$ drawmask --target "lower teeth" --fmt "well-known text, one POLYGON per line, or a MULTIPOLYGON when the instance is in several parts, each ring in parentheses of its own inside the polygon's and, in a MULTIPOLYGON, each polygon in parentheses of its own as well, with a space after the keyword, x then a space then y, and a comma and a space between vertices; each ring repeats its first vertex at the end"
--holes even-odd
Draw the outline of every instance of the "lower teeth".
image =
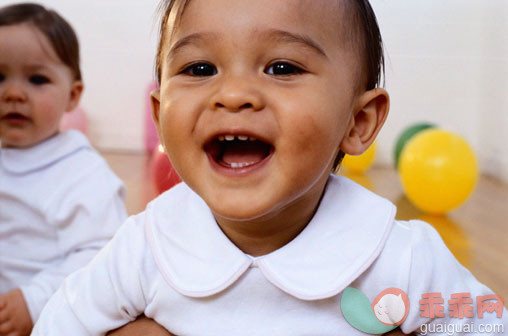
POLYGON ((242 163, 236 163, 234 162, 228 165, 232 168, 241 168, 249 166, 254 164, 256 162, 242 163))

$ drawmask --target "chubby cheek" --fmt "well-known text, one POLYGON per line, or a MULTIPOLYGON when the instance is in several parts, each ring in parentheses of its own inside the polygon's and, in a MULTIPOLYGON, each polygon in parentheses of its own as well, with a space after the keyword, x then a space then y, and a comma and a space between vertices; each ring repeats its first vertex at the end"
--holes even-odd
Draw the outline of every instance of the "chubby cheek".
POLYGON ((33 116, 37 125, 38 125, 39 133, 42 133, 41 136, 47 135, 48 137, 52 133, 58 130, 61 117, 62 117, 64 112, 65 112, 66 106, 62 103, 63 99, 47 99, 47 97, 43 97, 43 98, 34 103, 37 105, 33 107, 36 112, 33 116))
POLYGON ((305 110, 300 107, 300 112, 296 113, 286 126, 291 135, 285 138, 284 145, 280 158, 285 161, 291 160, 296 162, 297 167, 293 167, 288 165, 284 165, 290 174, 299 175, 294 177, 308 176, 309 179, 314 179, 328 170, 328 166, 334 159, 347 126, 340 114, 340 110, 325 106, 317 102, 314 104, 309 104, 305 110), (305 170, 306 174, 301 174, 301 170, 305 170))
POLYGON ((176 90, 172 91, 169 88, 161 92, 161 102, 159 119, 160 125, 159 135, 172 162, 176 170, 181 174, 185 174, 183 167, 190 164, 195 163, 197 152, 196 150, 200 148, 193 134, 195 130, 194 126, 198 117, 197 108, 193 100, 176 90))

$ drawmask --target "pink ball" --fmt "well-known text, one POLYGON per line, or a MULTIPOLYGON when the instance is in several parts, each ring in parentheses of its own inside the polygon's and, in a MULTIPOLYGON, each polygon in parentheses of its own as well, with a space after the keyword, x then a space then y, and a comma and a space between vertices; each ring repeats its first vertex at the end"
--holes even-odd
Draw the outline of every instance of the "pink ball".
POLYGON ((175 185, 181 182, 181 180, 177 173, 174 169, 168 157, 164 152, 161 146, 159 144, 153 152, 150 163, 150 169, 153 181, 159 194, 171 188, 175 185))
POLYGON ((156 148, 159 142, 157 131, 155 124, 152 117, 152 113, 150 93, 153 91, 158 89, 158 84, 154 82, 150 84, 147 88, 145 102, 146 102, 145 109, 145 115, 144 119, 145 128, 144 132, 145 142, 145 149, 151 154, 156 148))
POLYGON ((88 119, 85 112, 82 108, 78 107, 70 112, 64 113, 60 123, 60 130, 63 131, 72 129, 81 131, 85 136, 88 132, 88 119))

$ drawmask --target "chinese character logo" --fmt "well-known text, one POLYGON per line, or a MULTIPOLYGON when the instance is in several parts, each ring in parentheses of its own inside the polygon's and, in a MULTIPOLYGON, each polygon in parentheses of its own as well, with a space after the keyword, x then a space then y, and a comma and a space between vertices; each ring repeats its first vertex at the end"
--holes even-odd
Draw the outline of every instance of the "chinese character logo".
MULTIPOLYGON (((471 293, 468 292, 451 294, 451 297, 448 301, 448 315, 451 317, 461 319, 474 317, 474 311, 473 298, 471 298, 471 293)), ((425 293, 419 301, 421 314, 420 312, 420 317, 432 318, 445 317, 445 312, 444 299, 441 292, 434 292, 432 293, 425 293)), ((501 318, 503 313, 503 301, 501 297, 497 295, 489 295, 485 296, 476 296, 478 318, 482 319, 485 312, 490 313, 496 312, 496 317, 501 318)))
POLYGON ((407 316, 409 311, 409 300, 407 294, 403 291, 397 288, 390 288, 382 291, 374 300, 371 305, 365 294, 359 290, 352 287, 348 287, 342 292, 341 303, 341 308, 343 315, 350 325, 363 332, 371 334, 382 334, 391 331, 403 323, 407 316))
POLYGON ((478 316, 479 318, 483 318, 484 311, 490 312, 488 313, 496 312, 496 316, 501 319, 503 312, 503 300, 500 296, 496 295, 488 295, 486 296, 477 296, 478 316))
POLYGON ((443 306, 444 300, 440 292, 436 292, 434 293, 426 293, 422 295, 422 299, 419 301, 420 305, 421 316, 429 318, 444 317, 444 304, 443 306))

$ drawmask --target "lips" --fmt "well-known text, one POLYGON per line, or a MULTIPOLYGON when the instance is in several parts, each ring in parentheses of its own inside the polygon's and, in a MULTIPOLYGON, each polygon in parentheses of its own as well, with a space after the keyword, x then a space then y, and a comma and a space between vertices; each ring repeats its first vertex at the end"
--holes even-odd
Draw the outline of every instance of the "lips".
POLYGON ((0 118, 2 120, 15 123, 24 122, 28 121, 31 119, 26 116, 20 113, 14 112, 9 112, 0 118))
POLYGON ((273 145, 249 135, 236 135, 227 134, 223 135, 219 135, 210 140, 204 147, 205 152, 206 152, 211 160, 222 167, 235 170, 244 170, 247 168, 255 167, 264 161, 270 156, 274 149, 273 145))

